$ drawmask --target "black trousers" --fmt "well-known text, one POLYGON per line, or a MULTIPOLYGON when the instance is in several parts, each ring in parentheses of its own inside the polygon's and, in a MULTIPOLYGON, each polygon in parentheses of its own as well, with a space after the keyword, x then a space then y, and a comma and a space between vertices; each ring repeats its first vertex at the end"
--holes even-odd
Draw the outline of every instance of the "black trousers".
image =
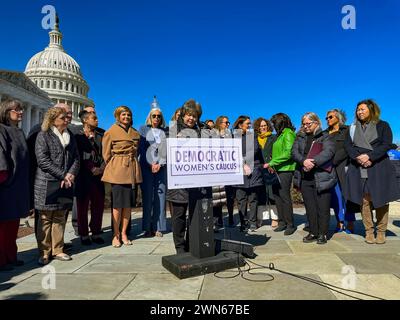
POLYGON ((272 190, 277 210, 279 225, 281 226, 294 227, 293 207, 292 203, 291 192, 291 187, 293 176, 293 172, 277 172, 280 180, 280 184, 272 185, 272 190))
POLYGON ((309 222, 310 231, 313 235, 317 236, 322 235, 327 235, 329 227, 330 214, 331 189, 319 193, 316 188, 315 181, 310 181, 304 180, 301 184, 301 191, 304 201, 306 210, 306 214, 309 222))
POLYGON ((227 199, 227 208, 229 217, 229 221, 233 221, 234 203, 236 195, 235 187, 234 189, 232 186, 225 186, 225 190, 227 199))
POLYGON ((247 205, 249 206, 249 210, 248 219, 251 225, 256 225, 257 219, 257 214, 258 196, 257 192, 258 190, 257 186, 252 188, 237 188, 236 193, 236 197, 238 205, 239 214, 241 226, 244 227, 247 223, 247 205))
POLYGON ((213 215, 215 222, 216 225, 222 226, 223 224, 223 207, 220 205, 213 207, 213 215))
POLYGON ((171 214, 172 226, 173 238, 176 250, 178 254, 183 253, 188 250, 188 234, 185 240, 185 236, 187 229, 187 218, 186 211, 187 213, 188 203, 181 203, 171 202, 171 206, 172 210, 171 214))

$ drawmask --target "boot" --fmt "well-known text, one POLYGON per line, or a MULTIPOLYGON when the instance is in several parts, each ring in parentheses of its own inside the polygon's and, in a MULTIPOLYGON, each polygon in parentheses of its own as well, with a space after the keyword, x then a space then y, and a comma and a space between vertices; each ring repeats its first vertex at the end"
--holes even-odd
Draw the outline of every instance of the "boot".
POLYGON ((379 244, 384 244, 386 241, 386 236, 385 238, 388 222, 389 210, 389 206, 388 204, 384 206, 377 209, 376 208, 377 228, 377 236, 376 243, 379 244))
POLYGON ((371 244, 375 243, 374 229, 374 225, 372 217, 372 212, 369 199, 364 198, 363 201, 361 208, 361 213, 366 235, 365 238, 365 242, 369 244, 371 244))

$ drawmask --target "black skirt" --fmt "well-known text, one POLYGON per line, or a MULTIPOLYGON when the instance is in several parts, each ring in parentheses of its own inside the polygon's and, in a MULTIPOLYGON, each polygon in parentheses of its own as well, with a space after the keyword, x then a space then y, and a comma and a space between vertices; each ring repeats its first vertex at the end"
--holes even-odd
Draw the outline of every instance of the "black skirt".
POLYGON ((135 189, 133 189, 131 184, 124 185, 118 184, 112 184, 112 207, 115 208, 131 208, 135 207, 136 203, 135 198, 135 189))

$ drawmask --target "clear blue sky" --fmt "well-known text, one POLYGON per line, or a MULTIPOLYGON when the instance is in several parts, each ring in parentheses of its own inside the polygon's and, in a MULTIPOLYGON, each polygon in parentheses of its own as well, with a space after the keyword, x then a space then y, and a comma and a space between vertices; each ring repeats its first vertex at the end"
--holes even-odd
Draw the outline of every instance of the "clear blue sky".
POLYGON ((343 108, 352 121, 356 103, 363 98, 375 98, 382 108, 382 118, 389 121, 398 142, 400 137, 398 98, 400 90, 400 40, 400 0, 279 0, 203 0, 199 1, 181 0, 118 0, 110 1, 80 0, 56 1, 23 0, 15 2, 6 1, 1 4, 2 16, 0 23, 0 68, 23 71, 28 60, 35 53, 44 49, 48 42, 48 31, 41 29, 42 5, 53 4, 61 17, 60 27, 64 36, 63 45, 67 52, 77 60, 91 88, 89 95, 95 101, 100 117, 100 125, 106 128, 113 123, 112 111, 117 105, 126 104, 134 110, 134 126, 139 127, 144 121, 154 94, 158 97, 167 119, 187 98, 194 98, 203 105, 204 113, 203 120, 225 114, 233 122, 239 114, 248 114, 253 119, 260 116, 269 117, 278 112, 287 112, 298 128, 301 115, 307 111, 315 111, 324 119, 326 110, 333 107, 343 108), (357 30, 343 30, 341 24, 342 17, 341 8, 347 4, 355 5, 357 15, 357 30))

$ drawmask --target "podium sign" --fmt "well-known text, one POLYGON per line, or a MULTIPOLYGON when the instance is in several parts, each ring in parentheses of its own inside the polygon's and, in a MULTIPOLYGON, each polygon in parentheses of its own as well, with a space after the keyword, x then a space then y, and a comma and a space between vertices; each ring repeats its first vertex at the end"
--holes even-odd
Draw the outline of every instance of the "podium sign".
POLYGON ((168 152, 167 157, 168 189, 193 188, 215 186, 239 185, 243 184, 243 169, 242 144, 241 139, 224 139, 202 138, 167 138, 167 148, 168 152))

